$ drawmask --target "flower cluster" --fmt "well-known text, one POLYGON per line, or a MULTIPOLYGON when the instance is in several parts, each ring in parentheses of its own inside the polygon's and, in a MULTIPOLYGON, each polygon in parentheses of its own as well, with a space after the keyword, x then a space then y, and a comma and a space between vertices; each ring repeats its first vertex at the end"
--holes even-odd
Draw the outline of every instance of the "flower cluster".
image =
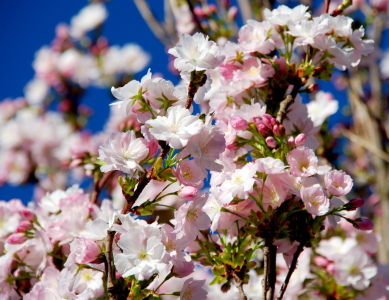
MULTIPOLYGON (((38 166, 53 167, 52 156, 58 155, 58 160, 66 161, 69 167, 83 166, 86 173, 94 178, 93 192, 89 195, 77 186, 40 194, 37 202, 26 207, 18 200, 0 203, 0 247, 4 253, 0 258, 0 296, 9 299, 90 299, 103 298, 160 299, 178 295, 182 299, 211 299, 228 298, 273 299, 277 289, 279 299, 335 295, 358 299, 387 294, 389 284, 371 257, 376 252, 377 240, 371 221, 357 215, 356 209, 363 205, 363 199, 346 200, 353 187, 353 180, 345 171, 335 169, 314 151, 321 146, 320 129, 326 119, 338 109, 337 101, 327 94, 316 93, 316 100, 308 104, 303 103, 301 93, 314 93, 315 87, 309 82, 314 78, 328 80, 334 67, 344 70, 357 65, 363 56, 372 52, 372 41, 363 39, 364 30, 351 28, 352 18, 325 14, 314 18, 302 4, 292 9, 282 5, 272 11, 265 9, 263 21, 250 20, 239 30, 237 42, 216 43, 201 33, 180 35, 178 45, 168 50, 183 81, 178 85, 153 75, 150 70, 140 81, 134 79, 124 84, 122 75, 140 70, 147 60, 145 55, 129 68, 123 61, 132 58, 125 49, 110 48, 100 40, 82 54, 72 46, 105 21, 107 13, 101 3, 90 4, 72 20, 70 28, 61 28, 54 48, 40 50, 35 63, 37 76, 53 87, 83 87, 90 84, 115 83, 110 92, 117 100, 111 104, 112 114, 105 133, 91 137, 77 132, 78 121, 68 126, 54 114, 35 114, 19 119, 26 102, 1 104, 6 108, 0 118, 7 128, 0 131, 2 148, 29 153, 38 166), (47 133, 25 131, 25 119, 31 126, 47 128, 47 133), (99 201, 100 193, 105 187, 110 198, 99 201), (29 142, 37 139, 44 139, 41 144, 29 142), (97 66, 95 58, 103 61, 97 66)), ((23 164, 21 183, 37 170, 27 165, 28 158, 15 158, 0 180, 23 164)), ((212 8, 207 12, 195 10, 194 15, 212 16, 212 8)))

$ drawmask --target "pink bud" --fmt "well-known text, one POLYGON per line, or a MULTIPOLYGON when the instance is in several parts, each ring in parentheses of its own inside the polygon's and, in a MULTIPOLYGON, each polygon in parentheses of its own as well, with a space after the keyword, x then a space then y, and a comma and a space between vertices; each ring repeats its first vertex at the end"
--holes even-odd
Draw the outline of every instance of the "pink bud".
POLYGON ((260 133, 264 136, 268 136, 270 132, 270 131, 265 124, 261 123, 257 125, 257 128, 260 133))
POLYGON ((198 189, 194 187, 190 186, 186 186, 184 187, 178 191, 178 196, 184 200, 193 200, 198 194, 198 189))
POLYGON ((209 15, 213 14, 217 12, 217 8, 216 5, 212 4, 209 4, 207 8, 208 8, 207 11, 208 15, 209 15))
POLYGON ((317 84, 313 84, 309 86, 308 87, 309 92, 317 92, 319 89, 319 85, 317 84))
POLYGON ((306 135, 303 133, 299 134, 295 139, 295 143, 297 147, 302 146, 305 144, 306 140, 306 135))
POLYGON ((27 239, 24 233, 12 233, 7 239, 7 243, 10 244, 14 245, 16 244, 20 244, 24 243, 27 239))
POLYGON ((152 157, 158 152, 159 146, 158 142, 155 140, 151 140, 151 141, 147 143, 147 146, 149 150, 148 157, 152 157))
POLYGON ((256 126, 259 126, 257 125, 262 124, 262 118, 260 117, 253 117, 253 121, 256 126))
POLYGON ((264 125, 265 124, 268 129, 272 130, 273 128, 272 120, 272 116, 268 114, 264 114, 262 117, 262 121, 264 125))
POLYGON ((273 131, 274 135, 279 136, 281 136, 285 135, 285 129, 283 125, 281 124, 275 124, 273 127, 273 131))
POLYGON ((247 130, 248 128, 248 122, 241 117, 237 115, 235 115, 231 117, 230 122, 231 126, 235 129, 238 130, 247 130))
POLYGON ((369 231, 373 229, 374 227, 374 223, 369 219, 365 218, 361 217, 363 218, 358 218, 353 221, 355 221, 353 225, 356 229, 362 230, 365 231, 369 231))
POLYGON ((23 221, 21 221, 18 228, 17 227, 16 233, 20 233, 24 232, 32 227, 30 222, 25 220, 23 221))
POLYGON ((100 247, 97 245, 95 241, 85 238, 80 238, 75 240, 71 246, 71 251, 74 252, 74 259, 76 263, 81 264, 87 264, 91 262, 96 260, 96 258, 100 255, 101 251, 100 247))
POLYGON ((345 209, 352 211, 352 210, 356 210, 358 208, 363 206, 364 204, 364 199, 360 198, 353 198, 355 199, 351 199, 345 206, 344 204, 345 209))
POLYGON ((235 20, 238 14, 238 8, 236 6, 232 6, 232 8, 231 6, 227 13, 227 18, 230 20, 235 20))
POLYGON ((202 18, 206 18, 207 16, 207 15, 201 7, 197 6, 195 7, 194 8, 194 12, 196 16, 202 18))
POLYGON ((82 165, 83 164, 83 160, 81 159, 73 159, 69 165, 69 167, 70 169, 78 167, 82 165))
POLYGON ((333 274, 335 273, 335 268, 334 263, 330 263, 327 265, 327 269, 328 273, 333 274))
POLYGON ((288 139, 288 146, 291 148, 293 148, 295 145, 294 137, 292 136, 291 135, 288 139))
POLYGON ((265 139, 267 146, 271 148, 275 148, 277 146, 277 142, 276 141, 273 137, 270 136, 265 139))
POLYGON ((315 256, 314 259, 315 264, 320 267, 323 268, 328 267, 326 266, 330 263, 329 262, 325 257, 319 256, 315 256))
POLYGON ((23 210, 22 213, 23 217, 27 220, 30 221, 34 219, 35 215, 34 213, 28 210, 23 210))

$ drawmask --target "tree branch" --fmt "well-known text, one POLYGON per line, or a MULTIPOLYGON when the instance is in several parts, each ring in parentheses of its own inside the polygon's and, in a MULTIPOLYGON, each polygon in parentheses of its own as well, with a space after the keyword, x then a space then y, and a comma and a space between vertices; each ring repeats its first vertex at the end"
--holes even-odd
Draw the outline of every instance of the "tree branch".
POLYGON ((91 197, 91 203, 94 204, 97 202, 98 198, 100 193, 107 181, 115 171, 105 172, 104 174, 100 180, 95 181, 94 188, 94 190, 91 197))
POLYGON ((293 256, 293 258, 287 274, 285 279, 282 285, 279 293, 277 297, 277 300, 281 300, 282 299, 287 287, 291 277, 295 269, 296 269, 297 263, 298 258, 303 251, 304 249, 305 243, 300 243, 293 256))
POLYGON ((193 19, 196 24, 197 28, 198 26, 199 31, 205 35, 208 35, 202 26, 200 21, 194 11, 194 8, 191 2, 191 0, 186 0, 187 3, 191 12, 193 19))
POLYGON ((244 283, 242 279, 241 279, 234 271, 233 276, 237 283, 237 287, 238 289, 242 300, 246 300, 248 299, 244 291, 243 287, 244 283))
POLYGON ((329 8, 331 0, 325 0, 324 5, 324 9, 323 13, 325 14, 329 13, 329 8))
POLYGON ((285 118, 287 113, 287 108, 288 110, 289 106, 293 104, 296 97, 302 85, 301 80, 300 78, 300 82, 293 85, 293 88, 291 93, 286 96, 284 100, 280 102, 280 106, 276 119, 278 123, 282 124, 285 118))

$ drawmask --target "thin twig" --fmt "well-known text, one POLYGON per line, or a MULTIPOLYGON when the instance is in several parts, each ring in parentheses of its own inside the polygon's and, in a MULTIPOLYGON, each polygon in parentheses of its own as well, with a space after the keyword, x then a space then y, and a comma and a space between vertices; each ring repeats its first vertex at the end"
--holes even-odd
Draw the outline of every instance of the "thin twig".
POLYGON ((133 0, 136 5, 143 18, 153 33, 166 47, 170 47, 172 45, 172 41, 171 39, 164 30, 162 24, 156 19, 149 6, 145 0, 133 0))
POLYGON ((276 263, 277 247, 273 245, 270 245, 269 248, 270 255, 269 270, 269 287, 267 296, 267 300, 273 300, 274 298, 275 291, 276 275, 276 263))
POLYGON ((208 35, 202 26, 200 21, 194 11, 194 8, 192 2, 191 4, 191 0, 186 0, 187 3, 191 12, 193 19, 196 24, 197 28, 198 26, 199 31, 205 35, 208 35))
POLYGON ((361 146, 373 154, 377 156, 383 160, 389 163, 389 154, 385 153, 385 152, 378 148, 370 141, 365 140, 364 138, 360 136, 355 134, 349 130, 343 129, 342 132, 343 135, 352 142, 357 144, 361 146))
POLYGON ((253 18, 252 13, 252 9, 250 4, 248 0, 238 0, 238 2, 242 17, 244 25, 247 21, 248 20, 253 18))
MULTIPOLYGON (((145 176, 141 179, 133 195, 131 196, 125 193, 123 193, 124 196, 126 200, 126 203, 122 210, 121 214, 126 214, 130 212, 132 208, 132 207, 142 192, 147 185, 154 177, 154 173, 155 163, 154 164, 149 170, 145 176)), ((170 150, 170 148, 166 143, 165 141, 159 141, 159 143, 161 147, 161 151, 156 162, 157 162, 159 158, 164 159, 167 154, 170 150)))
POLYGON ((277 300, 281 300, 282 299, 287 287, 291 277, 295 269, 296 269, 298 258, 303 251, 304 249, 305 243, 300 243, 295 253, 294 253, 292 261, 285 279, 282 285, 279 293, 277 297, 277 300))
POLYGON ((324 5, 324 12, 322 13, 326 14, 329 13, 329 8, 331 0, 325 0, 324 5))
POLYGON ((293 87, 292 92, 285 97, 285 99, 280 102, 280 106, 276 119, 278 123, 282 124, 282 123, 285 118, 287 113, 287 108, 288 110, 289 106, 293 104, 296 97, 302 85, 302 83, 295 83, 293 87))
POLYGON ((97 202, 99 195, 104 186, 107 181, 115 171, 105 172, 101 179, 96 181, 94 185, 94 190, 91 197, 91 203, 94 204, 97 202))
POLYGON ((106 270, 107 278, 107 288, 109 296, 109 299, 112 300, 116 299, 115 287, 113 279, 115 278, 115 274, 113 266, 113 243, 114 237, 116 233, 117 232, 109 230, 107 231, 108 235, 107 237, 108 241, 108 248, 105 254, 105 258, 106 256, 108 270, 106 270))
POLYGON ((242 279, 241 279, 234 271, 233 276, 235 279, 237 283, 237 287, 238 289, 242 300, 246 300, 248 299, 244 291, 243 286, 244 283, 242 279))

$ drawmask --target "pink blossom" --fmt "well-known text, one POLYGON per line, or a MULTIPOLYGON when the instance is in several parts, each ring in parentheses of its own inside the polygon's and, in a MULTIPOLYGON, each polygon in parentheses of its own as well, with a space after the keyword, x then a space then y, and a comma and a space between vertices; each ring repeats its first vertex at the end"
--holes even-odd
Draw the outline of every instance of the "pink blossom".
POLYGON ((345 172, 337 170, 334 170, 324 175, 324 181, 327 189, 331 194, 338 197, 343 196, 350 192, 353 185, 353 182, 350 176, 345 173, 345 172))
POLYGON ((119 273, 124 277, 134 275, 136 279, 141 280, 149 279, 153 274, 161 272, 169 267, 165 258, 165 254, 166 252, 165 247, 162 243, 162 236, 160 232, 152 228, 145 227, 141 228, 132 228, 129 232, 121 234, 120 238, 117 245, 122 249, 123 253, 118 253, 114 254, 114 259, 115 265, 119 273))
POLYGON ((166 141, 169 145, 171 147, 175 149, 180 149, 187 145, 189 139, 193 136, 201 132, 203 122, 195 116, 191 115, 188 109, 186 109, 182 106, 175 106, 171 107, 167 111, 167 116, 159 116, 155 119, 147 121, 146 124, 151 125, 150 132, 156 139, 166 141))
POLYGON ((275 29, 271 23, 267 21, 259 22, 252 20, 248 20, 246 25, 241 28, 239 32, 239 40, 240 46, 243 51, 247 53, 254 52, 256 51, 261 53, 266 54, 275 49, 276 45, 279 46, 279 38, 277 33, 275 29))
POLYGON ((92 240, 85 238, 77 238, 70 243, 70 254, 66 263, 65 262, 65 267, 71 267, 72 264, 87 264, 97 259, 98 255, 102 252, 99 246, 92 240))
POLYGON ((180 183, 187 186, 192 186, 196 188, 201 188, 204 184, 203 180, 206 178, 207 174, 205 170, 199 167, 195 160, 190 160, 186 159, 178 163, 174 171, 173 171, 179 182, 180 183))
POLYGON ((197 32, 192 36, 185 34, 181 35, 178 44, 167 52, 176 57, 173 65, 180 71, 186 72, 206 70, 207 69, 213 69, 220 65, 224 60, 225 56, 221 52, 216 43, 208 40, 208 36, 205 37, 202 33, 197 32))
POLYGON ((370 283, 370 279, 374 277, 377 273, 377 268, 368 256, 359 248, 353 248, 352 252, 342 256, 336 260, 334 265, 335 269, 334 276, 337 282, 342 285, 350 285, 358 290, 363 290, 367 288, 370 283))
POLYGON ((207 200, 207 195, 203 194, 196 199, 190 201, 184 204, 174 213, 176 222, 175 229, 173 232, 177 234, 177 238, 180 239, 184 237, 188 240, 194 240, 197 236, 199 234, 199 230, 203 230, 208 229, 210 222, 208 215, 202 210, 202 208, 207 200))
POLYGON ((204 125, 199 133, 190 138, 186 147, 184 154, 189 154, 193 157, 196 164, 206 172, 207 169, 213 171, 219 172, 222 170, 222 166, 216 162, 220 155, 225 149, 226 142, 223 134, 219 128, 210 124, 210 120, 208 120, 209 123, 204 125))
POLYGON ((193 278, 188 278, 184 283, 181 290, 180 295, 180 300, 191 300, 206 299, 207 295, 208 294, 206 290, 202 288, 204 286, 205 280, 193 280, 193 278))
POLYGON ((257 169, 256 164, 252 163, 247 163, 244 167, 240 169, 236 169, 231 175, 230 179, 223 182, 221 186, 221 190, 226 193, 231 193, 233 198, 236 196, 242 199, 246 199, 249 193, 253 190, 253 186, 255 181, 254 177, 256 173, 257 169))
POLYGON ((146 142, 143 138, 136 138, 134 131, 128 131, 124 133, 118 132, 111 134, 107 140, 99 149, 99 158, 108 164, 101 166, 101 172, 106 172, 115 170, 119 170, 132 175, 135 176, 137 171, 142 172, 144 171, 140 164, 148 155, 149 151, 146 142))
POLYGON ((328 212, 329 208, 329 200, 325 195, 320 185, 319 184, 315 184, 307 187, 303 186, 302 186, 300 190, 302 201, 303 201, 308 212, 312 214, 314 216, 319 216, 323 215, 328 212))
POLYGON ((198 189, 192 186, 185 186, 178 191, 178 196, 184 200, 193 200, 198 194, 198 189))
POLYGON ((245 120, 240 116, 236 115, 235 115, 231 117, 230 122, 232 127, 237 130, 247 130, 248 128, 248 122, 245 120))
POLYGON ((287 154, 287 160, 290 166, 290 170, 293 175, 305 177, 313 175, 317 173, 318 160, 312 149, 302 146, 294 149, 287 154))

